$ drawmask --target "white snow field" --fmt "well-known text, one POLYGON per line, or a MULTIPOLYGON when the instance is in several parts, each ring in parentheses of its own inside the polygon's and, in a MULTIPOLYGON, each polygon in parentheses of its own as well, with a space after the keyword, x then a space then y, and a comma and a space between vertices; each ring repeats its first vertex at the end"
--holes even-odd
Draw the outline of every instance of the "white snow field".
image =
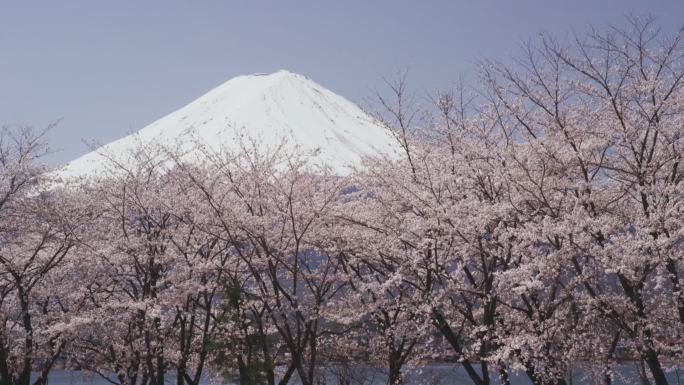
POLYGON ((242 143, 256 143, 259 150, 274 149, 286 139, 286 147, 297 148, 306 153, 311 153, 313 163, 328 165, 336 173, 343 175, 351 170, 350 166, 358 166, 364 156, 396 154, 398 150, 396 141, 386 128, 352 102, 328 90, 305 76, 282 70, 271 74, 255 74, 236 77, 215 88, 187 105, 132 134, 105 145, 70 162, 58 170, 57 175, 65 179, 102 175, 110 171, 108 159, 134 150, 142 145, 180 146, 188 154, 198 150, 198 142, 214 151, 223 150, 238 151, 242 143))

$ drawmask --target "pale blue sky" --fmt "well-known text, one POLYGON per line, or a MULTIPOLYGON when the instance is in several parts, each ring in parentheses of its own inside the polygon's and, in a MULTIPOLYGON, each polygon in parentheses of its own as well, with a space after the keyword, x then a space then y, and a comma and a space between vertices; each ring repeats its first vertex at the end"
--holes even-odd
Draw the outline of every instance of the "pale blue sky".
POLYGON ((590 24, 599 28, 624 24, 626 14, 652 14, 667 33, 676 31, 684 22, 684 1, 587 0, 575 1, 528 0, 434 1, 210 1, 194 0, 62 1, 0 0, 0 124, 24 124, 40 128, 57 119, 64 119, 49 135, 53 148, 62 150, 49 158, 51 162, 65 162, 89 150, 81 139, 108 142, 140 128, 184 105, 233 76, 257 72, 270 72, 283 68, 309 76, 326 87, 359 103, 382 86, 382 76, 390 77, 399 69, 408 68, 411 85, 422 95, 451 86, 459 77, 473 75, 477 60, 484 57, 504 60, 516 52, 518 43, 534 37, 538 32, 549 32, 560 38, 586 30, 590 24))

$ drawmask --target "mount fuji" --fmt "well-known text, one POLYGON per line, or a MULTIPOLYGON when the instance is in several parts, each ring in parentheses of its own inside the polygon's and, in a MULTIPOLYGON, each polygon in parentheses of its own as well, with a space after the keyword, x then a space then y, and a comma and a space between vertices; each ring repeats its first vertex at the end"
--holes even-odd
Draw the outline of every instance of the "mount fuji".
POLYGON ((58 170, 57 174, 63 178, 83 177, 108 173, 108 160, 111 156, 133 150, 141 144, 189 145, 198 138, 204 143, 237 152, 245 138, 265 149, 274 148, 286 140, 286 145, 311 153, 316 163, 324 164, 340 175, 347 174, 352 166, 358 166, 364 157, 383 154, 390 155, 397 152, 397 143, 388 130, 354 103, 332 92, 304 76, 283 70, 270 74, 255 74, 236 77, 215 88, 187 105, 136 132, 103 146, 70 162, 58 170))

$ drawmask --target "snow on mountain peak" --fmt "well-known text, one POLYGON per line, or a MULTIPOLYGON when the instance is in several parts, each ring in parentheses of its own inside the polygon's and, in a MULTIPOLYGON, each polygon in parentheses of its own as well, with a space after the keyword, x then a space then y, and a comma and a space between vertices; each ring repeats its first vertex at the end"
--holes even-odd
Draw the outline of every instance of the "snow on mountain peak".
POLYGON ((330 91, 304 76, 284 70, 268 74, 257 74, 238 76, 211 90, 194 101, 132 134, 103 146, 70 162, 58 171, 59 176, 66 178, 93 175, 107 172, 106 157, 134 149, 139 143, 188 144, 197 137, 204 143, 238 151, 240 139, 246 135, 265 148, 276 148, 285 137, 289 145, 297 146, 304 151, 316 151, 315 161, 328 165, 339 174, 347 174, 352 166, 359 165, 362 157, 380 154, 394 154, 397 150, 397 144, 389 132, 354 103, 330 91))

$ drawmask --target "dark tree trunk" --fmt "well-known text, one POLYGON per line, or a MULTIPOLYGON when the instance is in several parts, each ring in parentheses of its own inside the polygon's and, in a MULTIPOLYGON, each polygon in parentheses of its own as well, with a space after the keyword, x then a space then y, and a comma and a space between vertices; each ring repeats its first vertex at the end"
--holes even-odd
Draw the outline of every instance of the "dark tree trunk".
POLYGON ((664 372, 659 361, 657 354, 651 347, 644 353, 644 360, 649 368, 654 380, 656 385, 668 385, 668 382, 664 372))

